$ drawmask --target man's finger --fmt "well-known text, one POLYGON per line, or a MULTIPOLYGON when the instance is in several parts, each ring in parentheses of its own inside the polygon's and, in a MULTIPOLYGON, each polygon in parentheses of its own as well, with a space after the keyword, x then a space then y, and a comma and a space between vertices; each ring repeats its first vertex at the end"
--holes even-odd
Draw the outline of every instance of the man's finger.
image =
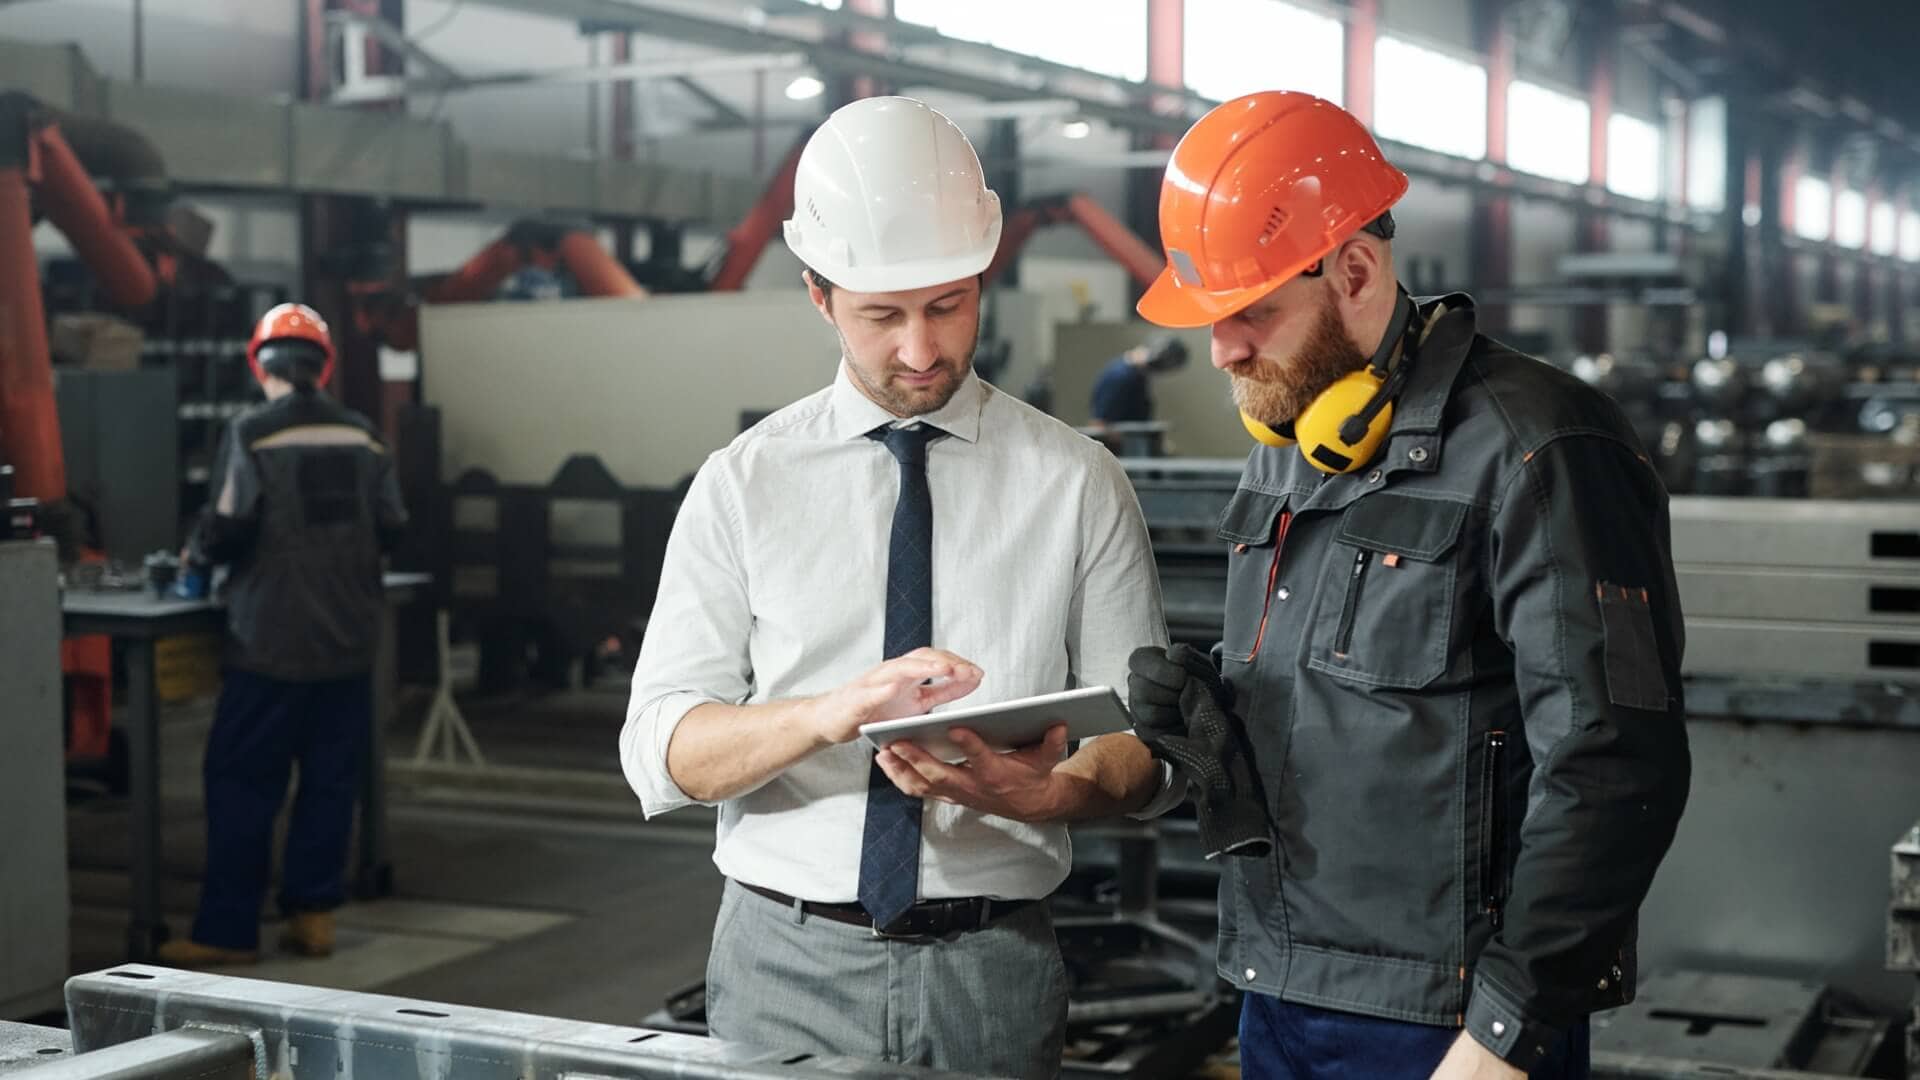
POLYGON ((1164 687, 1179 687, 1188 679, 1189 673, 1187 669, 1168 657, 1166 651, 1154 646, 1136 648, 1128 660, 1129 671, 1144 680, 1164 687))
POLYGON ((889 779, 902 793, 916 797, 925 797, 928 793, 928 785, 924 776, 907 763, 895 751, 888 749, 876 753, 876 762, 889 779))
POLYGON ((971 764, 993 756, 995 752, 979 735, 970 729, 961 726, 948 729, 947 736, 956 748, 962 752, 971 764))

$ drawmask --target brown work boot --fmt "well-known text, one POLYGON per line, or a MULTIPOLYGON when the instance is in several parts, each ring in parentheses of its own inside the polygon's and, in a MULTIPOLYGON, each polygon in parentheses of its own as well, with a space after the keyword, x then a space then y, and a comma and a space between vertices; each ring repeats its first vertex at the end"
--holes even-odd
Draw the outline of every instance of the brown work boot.
POLYGON ((332 912, 297 912, 287 916, 286 927, 280 939, 281 947, 286 951, 309 957, 325 957, 332 954, 335 940, 334 919, 332 912))
POLYGON ((187 969, 256 964, 260 960, 257 950, 241 950, 210 945, 187 939, 175 939, 161 943, 155 956, 160 964, 187 969))

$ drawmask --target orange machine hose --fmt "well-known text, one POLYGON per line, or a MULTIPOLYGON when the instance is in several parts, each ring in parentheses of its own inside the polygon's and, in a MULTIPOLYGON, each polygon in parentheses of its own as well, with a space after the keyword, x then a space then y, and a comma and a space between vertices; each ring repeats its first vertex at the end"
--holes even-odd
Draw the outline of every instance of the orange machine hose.
POLYGON ((562 263, 572 275, 584 294, 595 297, 645 298, 649 295, 646 289, 638 284, 623 266, 604 249, 592 233, 580 230, 568 231, 559 241, 558 251, 562 263))
POLYGON ((151 269, 131 239, 119 226, 81 163, 55 125, 49 124, 35 133, 41 175, 36 188, 41 208, 72 244, 82 261, 92 270, 113 304, 128 308, 143 307, 154 299, 158 287, 151 269))
POLYGON ((45 323, 45 314, 33 246, 29 191, 23 168, 0 166, 0 459, 14 467, 16 496, 51 502, 65 499, 67 485, 45 323))
POLYGON ((425 300, 434 303, 474 302, 492 299, 507 279, 525 264, 519 246, 503 237, 483 248, 452 274, 425 291, 425 300))

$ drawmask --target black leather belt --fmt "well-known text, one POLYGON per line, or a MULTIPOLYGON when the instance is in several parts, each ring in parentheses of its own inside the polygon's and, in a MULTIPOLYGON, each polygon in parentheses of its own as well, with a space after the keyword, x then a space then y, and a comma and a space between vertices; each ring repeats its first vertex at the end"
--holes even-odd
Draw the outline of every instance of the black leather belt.
POLYGON ((985 897, 972 897, 923 901, 913 906, 892 925, 877 928, 866 911, 858 903, 824 903, 800 900, 778 891, 738 881, 741 887, 790 909, 797 905, 807 915, 871 929, 876 937, 891 939, 929 941, 976 931, 1038 902, 1034 900, 997 900, 985 897))

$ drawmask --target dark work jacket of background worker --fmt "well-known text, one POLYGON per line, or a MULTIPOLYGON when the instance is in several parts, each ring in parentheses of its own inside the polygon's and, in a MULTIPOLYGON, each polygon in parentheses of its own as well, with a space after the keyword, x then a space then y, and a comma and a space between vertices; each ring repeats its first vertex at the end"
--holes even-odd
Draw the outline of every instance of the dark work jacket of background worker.
POLYGON ((1174 371, 1184 366, 1188 358, 1186 345, 1176 338, 1164 337, 1149 343, 1134 347, 1109 362, 1098 373, 1090 395, 1090 418, 1095 424, 1145 422, 1155 418, 1150 383, 1153 376, 1174 371))
POLYGON ((1670 557, 1667 495, 1614 402, 1567 375, 1476 333, 1473 301, 1458 294, 1420 306, 1428 325, 1380 453, 1356 472, 1327 476, 1311 467, 1297 447, 1254 449, 1218 533, 1231 547, 1221 671, 1246 730, 1276 839, 1267 858, 1223 858, 1219 972, 1241 988, 1327 1009, 1466 1030, 1509 1063, 1528 1070, 1593 1013, 1632 997, 1636 913, 1674 833, 1688 789, 1689 763, 1680 680, 1683 628, 1670 557))
POLYGON ((371 674, 382 628, 381 555, 397 541, 406 519, 392 462, 369 422, 314 388, 314 370, 289 371, 295 388, 233 420, 215 465, 212 502, 191 543, 196 560, 230 565, 223 686, 204 764, 209 841, 207 875, 191 941, 177 944, 172 962, 232 962, 214 950, 254 951, 271 860, 273 825, 296 761, 301 773, 284 854, 280 908, 290 916, 286 948, 321 956, 332 946, 331 910, 345 900, 345 865, 353 811, 372 714, 371 674))

